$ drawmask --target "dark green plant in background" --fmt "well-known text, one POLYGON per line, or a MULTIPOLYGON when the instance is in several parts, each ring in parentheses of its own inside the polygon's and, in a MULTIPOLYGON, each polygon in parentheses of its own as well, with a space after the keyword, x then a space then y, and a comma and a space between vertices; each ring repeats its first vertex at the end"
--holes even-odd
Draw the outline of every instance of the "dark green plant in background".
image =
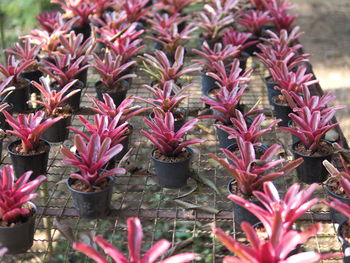
MULTIPOLYGON (((51 4, 49 0, 0 0, 0 46, 1 50, 11 46, 15 42, 19 36, 29 33, 31 29, 35 28, 37 26, 36 17, 39 13, 43 11, 47 11, 57 9, 57 6, 51 4)), ((1 56, 3 56, 3 52, 0 52, 1 56)))

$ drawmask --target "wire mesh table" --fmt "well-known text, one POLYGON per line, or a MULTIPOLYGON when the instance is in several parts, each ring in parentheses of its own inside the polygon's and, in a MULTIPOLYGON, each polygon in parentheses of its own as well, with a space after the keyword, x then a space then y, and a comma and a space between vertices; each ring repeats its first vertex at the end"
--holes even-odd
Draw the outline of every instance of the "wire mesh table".
MULTIPOLYGON (((198 180, 198 177, 190 178, 187 186, 178 190, 162 189, 157 183, 150 160, 151 143, 138 132, 145 127, 143 119, 146 116, 139 116, 130 120, 134 128, 131 142, 132 154, 126 167, 128 171, 127 175, 117 177, 112 200, 113 211, 107 218, 95 220, 80 219, 73 207, 72 200, 64 181, 74 168, 64 166, 61 162, 63 157, 60 153, 61 144, 52 145, 49 162, 48 179, 40 188, 40 197, 36 201, 39 211, 36 223, 36 233, 33 247, 25 253, 14 256, 5 256, 5 262, 91 262, 86 257, 72 249, 70 244, 59 230, 69 225, 75 237, 87 242, 90 235, 101 235, 122 251, 127 251, 126 218, 133 216, 140 217, 144 231, 144 240, 142 250, 145 251, 159 239, 165 238, 172 242, 173 247, 170 253, 182 251, 198 253, 202 257, 200 262, 221 262, 223 257, 230 254, 211 234, 211 226, 220 227, 238 239, 244 241, 244 235, 234 223, 231 201, 227 199, 227 184, 231 178, 225 171, 208 157, 206 153, 220 153, 212 120, 202 120, 193 132, 188 136, 192 138, 203 138, 206 142, 193 147, 197 156, 193 160, 193 174, 209 179, 216 185, 217 189, 198 180)), ((335 226, 331 223, 328 208, 323 205, 316 205, 313 210, 303 216, 300 226, 304 228, 317 221, 322 221, 323 229, 322 233, 308 241, 304 246, 321 252, 330 251, 339 251, 340 245, 335 235, 335 226)), ((251 107, 259 100, 269 118, 274 119, 272 109, 267 100, 267 93, 262 80, 267 73, 255 57, 247 62, 255 70, 247 92, 242 101, 247 107, 251 107)), ((194 84, 189 93, 190 97, 181 105, 187 109, 189 119, 205 109, 200 99, 201 94, 199 74, 194 74, 183 80, 194 84)), ((291 143, 290 135, 275 129, 263 138, 267 145, 274 143, 282 143, 284 151, 280 154, 291 160, 292 155, 288 148, 291 143)), ((152 81, 141 70, 136 69, 137 78, 133 80, 132 87, 128 93, 144 97, 151 96, 142 86, 152 81)), ((277 180, 276 184, 282 195, 293 182, 298 181, 294 173, 284 178, 277 180)), ((85 114, 91 121, 93 115, 84 107, 92 103, 83 95, 81 104, 82 108, 79 114, 85 114)), ((90 82, 84 93, 95 95, 94 82, 98 77, 89 73, 90 82)), ((74 134, 70 133, 69 139, 62 144, 66 147, 71 147, 74 134)), ((322 185, 314 195, 321 198, 325 197, 322 185)), ((73 126, 83 128, 78 119, 74 117, 73 126)), ((10 160, 8 155, 4 153, 3 164, 9 164, 10 160)), ((323 262, 342 262, 338 260, 326 260, 323 262)), ((145 106, 145 103, 136 101, 137 104, 145 106)), ((5 146, 12 138, 6 138, 5 146)), ((319 93, 320 89, 316 87, 314 92, 319 93)))

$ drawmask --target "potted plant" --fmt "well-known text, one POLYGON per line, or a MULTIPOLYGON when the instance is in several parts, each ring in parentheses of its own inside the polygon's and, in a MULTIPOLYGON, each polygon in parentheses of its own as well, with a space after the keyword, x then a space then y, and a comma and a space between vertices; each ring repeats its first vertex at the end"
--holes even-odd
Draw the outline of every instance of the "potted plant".
POLYGON ((219 63, 219 61, 222 61, 226 67, 231 61, 229 60, 236 58, 240 52, 239 47, 235 47, 231 45, 224 46, 220 43, 215 44, 213 49, 209 47, 208 43, 204 42, 200 50, 193 49, 192 51, 200 56, 202 58, 193 60, 191 61, 197 63, 202 66, 201 78, 202 86, 202 91, 203 95, 207 95, 212 89, 217 88, 215 81, 212 77, 206 76, 208 72, 216 73, 216 68, 213 63, 219 63))
POLYGON ((140 133, 147 137, 156 147, 152 152, 151 156, 156 172, 158 182, 162 187, 171 188, 179 188, 185 185, 190 175, 190 162, 193 155, 193 151, 187 147, 192 144, 204 142, 205 140, 197 139, 185 141, 184 137, 185 133, 192 129, 199 119, 193 119, 187 122, 175 133, 174 127, 174 117, 171 112, 167 112, 164 114, 154 111, 154 117, 153 121, 146 118, 144 118, 145 123, 149 126, 150 130, 149 131, 141 130, 140 133))
POLYGON ((126 123, 128 124, 124 139, 120 142, 123 147, 122 151, 116 156, 114 158, 115 162, 121 160, 124 155, 128 152, 131 136, 133 129, 133 127, 128 121, 131 117, 136 116, 148 110, 148 107, 142 108, 141 106, 137 105, 132 106, 134 99, 132 96, 127 97, 117 108, 112 99, 106 92, 103 96, 103 101, 98 100, 89 95, 86 96, 94 103, 94 107, 87 106, 89 108, 98 114, 108 117, 110 121, 114 119, 119 113, 122 113, 121 117, 120 117, 118 125, 126 123))
POLYGON ((18 140, 14 141, 8 145, 8 151, 17 177, 30 170, 33 171, 31 178, 31 180, 42 174, 47 174, 47 169, 48 159, 50 148, 50 144, 44 140, 40 139, 42 134, 52 125, 61 120, 61 117, 57 117, 53 119, 48 119, 44 120, 45 112, 40 111, 26 115, 22 114, 18 114, 17 119, 13 117, 5 110, 3 112, 9 125, 14 129, 5 131, 20 138, 18 140))
MULTIPOLYGON (((305 243, 311 236, 315 235, 321 231, 321 224, 317 223, 303 231, 298 231, 291 229, 291 226, 298 217, 309 209, 317 200, 317 198, 307 202, 316 186, 315 184, 308 189, 298 192, 299 187, 296 183, 290 188, 284 200, 280 200, 278 193, 271 182, 264 184, 264 192, 255 191, 254 193, 263 203, 266 208, 266 210, 244 200, 244 205, 260 218, 267 234, 264 239, 260 238, 256 230, 252 225, 245 221, 241 225, 242 230, 244 231, 251 246, 248 246, 240 243, 219 228, 213 228, 213 233, 231 252, 235 253, 236 257, 230 256, 226 256, 223 262, 240 262, 244 263, 253 262, 273 262, 280 263, 284 262, 303 263, 308 263, 317 262, 320 260, 335 257, 339 257, 340 253, 332 254, 322 254, 312 251, 303 252, 299 253, 294 251, 298 246, 305 243)), ((242 204, 242 198, 230 194, 229 198, 242 204)))
POLYGON ((69 18, 70 17, 77 17, 78 19, 72 29, 77 34, 82 33, 84 36, 84 41, 88 39, 89 38, 91 34, 90 21, 90 17, 94 14, 96 10, 97 4, 96 4, 89 2, 80 2, 82 1, 77 2, 61 0, 51 0, 51 2, 60 5, 61 7, 65 12, 65 16, 69 18))
MULTIPOLYGON (((71 63, 73 63, 79 59, 80 57, 84 57, 84 60, 79 64, 82 66, 89 66, 88 61, 91 57, 92 52, 95 50, 96 45, 96 41, 91 37, 90 37, 84 41, 84 36, 81 34, 76 34, 73 30, 67 36, 63 35, 59 36, 60 44, 57 49, 60 53, 71 56, 71 63)), ((76 78, 81 81, 86 88, 87 81, 87 77, 88 67, 87 67, 77 75, 76 74, 76 78)))
POLYGON ((159 49, 162 49, 166 53, 167 57, 171 59, 174 57, 176 50, 179 46, 185 46, 188 41, 192 39, 193 36, 191 34, 198 29, 193 22, 186 25, 182 30, 179 24, 175 21, 167 27, 163 27, 163 25, 156 25, 154 20, 152 24, 151 31, 154 36, 148 36, 148 39, 155 41, 159 45, 159 49))
POLYGON ((8 103, 4 102, 6 101, 6 96, 8 96, 9 92, 13 91, 16 88, 12 86, 10 87, 8 87, 11 82, 13 78, 13 76, 9 77, 4 79, 5 80, 0 80, 1 84, 0 85, 0 108, 0 129, 4 129, 3 130, 10 128, 5 120, 5 117, 2 112, 3 109, 8 108, 6 109, 10 112, 12 111, 11 107, 8 103))
POLYGON ((81 135, 78 134, 74 136, 74 144, 76 148, 77 155, 65 148, 61 148, 61 153, 67 157, 61 161, 66 165, 75 167, 80 170, 70 175, 67 181, 67 186, 72 195, 74 205, 77 210, 80 217, 87 218, 100 218, 108 215, 110 211, 110 205, 114 181, 112 175, 125 174, 125 169, 121 168, 115 168, 107 171, 102 169, 112 158, 122 150, 122 146, 119 144, 112 146, 111 144, 112 140, 109 138, 102 139, 97 133, 90 136, 87 142, 85 140, 81 135))
MULTIPOLYGON (((89 141, 91 136, 95 134, 99 135, 102 141, 106 138, 111 138, 111 146, 116 146, 114 145, 120 144, 124 147, 121 143, 127 139, 127 135, 129 131, 128 122, 121 122, 121 119, 123 112, 119 112, 113 119, 109 118, 109 116, 96 114, 94 117, 94 123, 89 122, 87 118, 79 114, 78 117, 83 126, 86 131, 84 132, 75 128, 71 126, 67 128, 78 134, 87 142, 89 141)), ((116 156, 112 156, 112 159, 108 163, 104 169, 109 169, 114 168, 116 158, 117 159, 121 160, 120 155, 124 149, 122 149, 116 156)))
POLYGON ((266 8, 269 12, 272 18, 272 20, 277 32, 278 32, 283 29, 288 31, 289 32, 293 29, 292 24, 296 19, 299 15, 291 14, 287 11, 295 6, 291 2, 285 1, 280 1, 272 0, 274 1, 269 1, 265 3, 266 8))
POLYGON ((243 71, 245 71, 247 60, 250 54, 246 52, 247 49, 254 45, 258 44, 260 40, 252 40, 252 38, 253 34, 249 32, 242 32, 238 30, 233 27, 232 27, 227 30, 224 33, 222 40, 223 43, 226 47, 226 45, 239 46, 240 52, 240 56, 239 58, 241 67, 243 71))
MULTIPOLYGON (((345 204, 350 205, 350 199, 342 186, 341 181, 350 181, 350 170, 347 164, 342 156, 339 156, 341 164, 340 171, 331 163, 327 160, 324 160, 323 163, 324 167, 326 168, 330 175, 327 181, 325 182, 324 187, 328 196, 341 202, 345 204)), ((338 212, 331 207, 330 209, 331 215, 333 222, 340 224, 347 220, 347 217, 342 214, 343 213, 338 212)))
POLYGON ((164 11, 165 11, 167 15, 170 14, 171 16, 180 15, 184 15, 183 12, 184 9, 189 6, 195 2, 194 0, 160 0, 153 6, 159 10, 164 11))
MULTIPOLYGON (((39 68, 41 71, 51 77, 54 81, 52 84, 52 88, 58 91, 62 89, 69 83, 75 79, 77 79, 80 74, 90 66, 82 64, 86 62, 86 56, 80 56, 77 60, 73 61, 72 55, 59 54, 55 54, 53 57, 53 62, 45 60, 43 62, 43 66, 39 68)), ((71 88, 71 90, 80 89, 80 91, 76 93, 64 102, 64 104, 68 104, 72 109, 74 113, 80 109, 81 89, 85 86, 81 81, 77 81, 71 88)), ((71 91, 69 89, 66 93, 71 91)))
MULTIPOLYGON (((186 115, 184 111, 178 108, 182 101, 189 96, 184 94, 188 89, 191 86, 189 85, 180 89, 176 88, 175 84, 171 81, 167 81, 162 85, 156 85, 152 87, 147 85, 143 86, 153 94, 153 99, 152 97, 145 99, 141 97, 134 97, 137 99, 145 102, 153 106, 156 110, 164 115, 167 112, 171 112, 174 118, 174 131, 176 132, 183 126, 186 121, 186 115)), ((150 115, 150 119, 154 120, 154 111, 150 115)))
POLYGON ((37 22, 38 22, 40 27, 44 30, 50 33, 54 32, 55 28, 57 28, 57 26, 64 24, 62 16, 62 13, 58 11, 51 11, 49 12, 42 12, 37 16, 36 17, 37 22))
MULTIPOLYGON (((120 262, 126 263, 137 262, 143 262, 154 263, 160 256, 165 254, 170 247, 172 243, 164 239, 158 241, 145 253, 143 257, 141 255, 141 248, 143 236, 143 232, 141 224, 139 219, 135 217, 132 217, 127 219, 128 233, 129 255, 129 260, 115 247, 100 236, 95 236, 92 240, 96 243, 102 248, 107 255, 113 259, 115 263, 120 262)), ((83 253, 92 259, 96 262, 108 262, 106 257, 99 252, 93 247, 81 242, 76 242, 73 244, 73 248, 83 253)), ((195 253, 182 253, 164 259, 160 262, 165 263, 185 263, 191 261, 195 259, 195 253)))
POLYGON ((64 102, 75 94, 81 91, 78 89, 74 89, 69 92, 70 88, 76 84, 77 80, 73 80, 66 85, 58 92, 55 90, 50 88, 48 81, 42 76, 40 79, 41 84, 40 84, 32 80, 32 85, 37 88, 40 92, 42 100, 32 100, 31 103, 36 103, 43 106, 43 110, 45 113, 45 119, 53 118, 58 117, 62 118, 57 122, 51 126, 42 133, 42 139, 52 143, 62 142, 68 138, 69 132, 67 128, 71 123, 72 111, 71 107, 68 105, 61 106, 64 102))
POLYGON ((125 99, 129 86, 128 82, 124 80, 135 77, 137 76, 134 74, 123 74, 127 69, 136 63, 135 61, 131 61, 124 63, 122 61, 122 56, 116 55, 112 52, 106 52, 102 61, 98 55, 94 54, 94 64, 92 65, 100 76, 101 79, 95 83, 95 87, 97 94, 97 98, 102 101, 103 100, 102 93, 108 93, 113 100, 116 106, 119 106, 121 102, 125 99))
MULTIPOLYGON (((228 139, 235 139, 238 137, 242 138, 245 141, 249 141, 253 143, 253 144, 257 144, 261 141, 261 137, 265 134, 273 129, 281 120, 275 120, 269 123, 266 127, 262 127, 262 123, 266 121, 266 117, 264 113, 262 113, 257 116, 249 123, 242 113, 238 110, 236 110, 235 117, 231 118, 232 127, 218 124, 216 126, 220 129, 228 133, 229 134, 228 139)), ((236 145, 238 144, 233 144, 232 146, 236 145)))
POLYGON ((26 60, 28 61, 17 60, 13 55, 9 55, 7 61, 7 65, 0 64, 0 73, 6 78, 12 77, 11 82, 7 85, 15 87, 11 94, 6 97, 5 101, 12 105, 14 111, 20 112, 24 112, 28 109, 27 102, 29 99, 29 86, 30 84, 28 80, 24 79, 21 75, 24 71, 36 63, 34 60, 26 60))
POLYGON ((12 165, 5 165, 0 171, 0 190, 2 194, 0 196, 0 207, 1 211, 0 216, 1 223, 0 230, 0 242, 2 247, 6 247, 9 254, 13 254, 22 253, 28 250, 32 246, 35 229, 35 217, 37 213, 37 208, 31 201, 37 197, 38 193, 33 193, 46 178, 44 175, 41 175, 34 180, 30 181, 32 171, 27 171, 19 176, 15 176, 12 165))
MULTIPOLYGON (((213 97, 203 97, 201 98, 205 104, 210 105, 211 109, 213 110, 213 114, 209 115, 203 115, 199 117, 200 119, 211 118, 216 120, 216 124, 221 124, 227 126, 232 126, 231 119, 236 116, 236 109, 243 110, 240 104, 240 100, 248 86, 244 85, 240 86, 236 83, 232 90, 229 90, 225 87, 221 87, 218 93, 213 97)), ((216 126, 217 130, 217 135, 219 140, 219 144, 221 148, 225 148, 234 143, 233 139, 228 139, 229 134, 225 131, 221 129, 216 126)), ((255 106, 244 114, 243 114, 245 119, 252 115, 262 110, 255 106)))
POLYGON ((142 21, 149 12, 152 7, 153 6, 147 6, 150 0, 132 0, 130 1, 124 1, 121 6, 121 9, 126 12, 127 16, 126 22, 130 23, 137 22, 142 22, 142 21))
POLYGON ((40 72, 38 68, 39 66, 38 56, 41 49, 41 45, 32 46, 29 39, 24 39, 22 43, 23 44, 22 46, 19 42, 15 43, 13 49, 5 49, 4 51, 9 54, 16 56, 23 61, 36 61, 31 66, 27 68, 21 73, 21 77, 30 81, 39 81, 39 79, 42 75, 41 70, 40 72))
MULTIPOLYGON (((247 11, 240 10, 239 14, 240 16, 238 20, 237 18, 237 23, 238 23, 243 26, 246 30, 252 34, 250 38, 251 41, 258 41, 259 39, 262 35, 264 26, 265 26, 272 21, 272 19, 268 11, 263 11, 251 9, 247 11)), ((258 51, 256 45, 252 45, 245 50, 249 55, 254 55, 254 52, 258 51)))
POLYGON ((300 141, 293 144, 291 148, 296 159, 300 157, 304 158, 304 163, 297 168, 297 174, 299 179, 304 182, 309 183, 317 182, 319 183, 325 181, 327 178, 327 170, 323 167, 322 162, 325 160, 331 160, 333 153, 333 148, 330 143, 322 139, 327 132, 339 124, 337 123, 329 124, 335 114, 335 108, 322 113, 317 110, 312 111, 306 106, 297 110, 295 109, 296 113, 288 114, 294 123, 294 127, 280 127, 280 129, 287 131, 298 137, 300 141))
MULTIPOLYGON (((262 189, 263 183, 267 181, 272 181, 282 176, 287 174, 302 163, 302 157, 286 164, 284 158, 274 159, 282 146, 275 144, 266 149, 263 153, 260 152, 258 157, 258 149, 254 148, 253 142, 244 141, 239 137, 237 138, 238 152, 237 156, 227 149, 220 149, 226 156, 227 160, 218 157, 211 153, 207 154, 212 158, 221 164, 225 169, 233 178, 228 184, 227 190, 228 188, 229 193, 233 193, 262 206, 258 200, 254 199, 252 193, 256 190, 258 191, 262 189), (271 170, 276 167, 276 170, 271 170)), ((243 220, 252 223, 252 224, 257 223, 257 218, 240 205, 234 204, 233 208, 235 217, 234 219, 237 224, 240 224, 243 220)))
POLYGON ((149 54, 145 54, 141 57, 144 63, 143 64, 145 68, 143 70, 151 76, 160 86, 164 86, 166 82, 173 81, 177 85, 181 85, 179 79, 185 75, 192 72, 198 71, 202 68, 191 66, 184 66, 184 60, 185 50, 183 46, 178 46, 175 53, 174 58, 174 63, 169 59, 163 51, 155 51, 155 55, 153 56, 149 54))
POLYGON ((197 19, 196 17, 197 22, 196 25, 201 29, 201 33, 204 40, 208 45, 208 47, 213 48, 216 43, 220 42, 222 36, 222 32, 228 27, 233 24, 234 18, 232 13, 224 12, 218 8, 214 8, 208 4, 206 4, 203 11, 199 12, 197 19))

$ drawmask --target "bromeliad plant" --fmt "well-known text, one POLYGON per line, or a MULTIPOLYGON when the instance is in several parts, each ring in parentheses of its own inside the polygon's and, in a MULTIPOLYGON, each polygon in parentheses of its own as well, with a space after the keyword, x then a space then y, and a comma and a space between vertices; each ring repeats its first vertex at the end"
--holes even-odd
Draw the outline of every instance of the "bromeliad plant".
POLYGON ((254 195, 264 204, 264 209, 235 195, 230 195, 229 198, 248 209, 256 216, 260 219, 267 233, 267 238, 263 240, 259 238, 258 234, 252 225, 246 222, 241 223, 241 227, 246 234, 248 240, 251 246, 243 245, 225 233, 222 229, 214 228, 213 232, 220 241, 232 252, 236 254, 236 257, 228 256, 224 257, 224 262, 259 263, 267 262, 272 263, 282 263, 286 262, 301 263, 313 263, 323 259, 340 256, 340 254, 321 254, 313 251, 303 252, 297 254, 293 253, 297 246, 305 243, 311 236, 315 235, 321 231, 321 224, 317 223, 302 232, 290 229, 297 218, 298 218, 316 203, 317 199, 308 200, 318 184, 311 185, 307 190, 298 191, 300 186, 297 184, 292 185, 285 196, 284 200, 281 200, 276 189, 270 181, 264 184, 264 192, 254 191, 254 195))
POLYGON ((64 114, 70 113, 70 109, 68 109, 68 112, 62 111, 62 107, 60 107, 64 102, 75 94, 81 91, 79 89, 75 89, 69 92, 72 86, 74 86, 77 80, 73 80, 66 85, 59 91, 50 88, 49 82, 43 77, 40 78, 41 85, 34 81, 30 83, 40 91, 42 100, 31 100, 30 103, 37 103, 41 105, 45 108, 45 112, 47 117, 56 117, 63 113, 64 114))
POLYGON ((273 22, 278 32, 283 29, 288 31, 289 32, 293 29, 292 24, 296 19, 299 16, 297 15, 290 14, 288 10, 293 8, 295 6, 294 5, 287 1, 276 0, 273 0, 265 2, 265 5, 267 9, 270 13, 273 22))
POLYGON ((33 46, 32 45, 29 39, 24 39, 22 42, 23 45, 22 46, 19 42, 15 43, 13 49, 6 49, 4 50, 5 52, 18 57, 20 59, 25 62, 25 61, 29 61, 31 62, 36 60, 38 56, 41 49, 41 45, 37 45, 33 46))
POLYGON ((31 213, 31 209, 24 206, 27 202, 37 198, 38 194, 34 192, 46 178, 44 175, 41 175, 35 179, 29 182, 32 172, 33 171, 29 171, 23 174, 20 178, 16 179, 12 165, 5 165, 0 171, 0 189, 1 193, 0 198, 0 217, 1 221, 5 222, 9 226, 13 223, 17 223, 22 217, 31 213))
POLYGON ((145 99, 141 97, 134 97, 137 99, 145 102, 153 106, 159 112, 163 114, 167 112, 172 112, 174 115, 178 110, 178 108, 182 101, 189 96, 184 94, 190 86, 186 86, 180 89, 176 89, 175 84, 171 81, 167 81, 169 82, 165 82, 163 86, 157 85, 152 87, 147 85, 143 86, 153 94, 154 98, 145 99))
POLYGON ((139 22, 143 19, 153 6, 147 6, 149 0, 129 0, 127 1, 122 1, 122 10, 126 11, 127 17, 127 21, 128 23, 139 22))
POLYGON ((149 126, 150 130, 149 131, 141 130, 140 133, 147 137, 156 147, 164 156, 171 157, 176 157, 183 151, 185 147, 194 144, 201 143, 205 141, 201 139, 197 139, 185 141, 184 137, 187 132, 194 128, 194 126, 199 120, 195 118, 187 122, 176 132, 174 130, 174 115, 170 112, 166 112, 164 116, 157 111, 153 111, 155 115, 152 121, 147 118, 144 118, 145 123, 149 126))
POLYGON ((207 42, 204 42, 200 50, 193 49, 192 51, 197 54, 202 58, 193 60, 192 61, 199 64, 203 66, 203 71, 208 72, 216 72, 216 67, 215 69, 214 63, 218 63, 222 61, 226 67, 230 59, 233 59, 237 57, 240 53, 240 47, 238 46, 234 46, 230 45, 224 46, 220 43, 216 43, 213 48, 210 48, 210 47, 207 42))
POLYGON ((188 6, 189 6, 196 1, 192 0, 160 0, 153 6, 159 9, 157 10, 163 10, 170 14, 173 16, 181 15, 184 9, 188 6))
MULTIPOLYGON (((139 219, 134 217, 127 220, 128 230, 129 258, 128 260, 117 248, 112 246, 111 244, 101 237, 97 236, 93 238, 94 242, 95 242, 103 249, 106 254, 114 260, 114 262, 133 263, 155 263, 157 259, 162 255, 166 253, 172 243, 164 239, 158 241, 147 251, 143 257, 141 255, 141 245, 143 237, 143 233, 141 224, 139 219)), ((96 262, 101 263, 107 263, 109 262, 106 257, 99 252, 94 248, 84 243, 78 242, 73 244, 73 248, 83 253, 92 259, 96 262)), ((183 254, 178 254, 162 260, 157 262, 161 263, 185 263, 195 259, 195 254, 191 253, 181 253, 183 254)))
POLYGON ((262 128, 262 124, 265 122, 266 118, 265 114, 261 113, 251 122, 253 123, 248 123, 244 117, 244 115, 238 110, 236 110, 236 117, 231 119, 233 127, 217 124, 215 125, 229 134, 229 139, 241 137, 245 141, 249 141, 255 146, 260 144, 261 138, 262 136, 273 129, 281 120, 277 119, 269 123, 266 127, 262 128))
POLYGON ((122 150, 122 146, 119 144, 112 146, 112 141, 109 137, 102 140, 98 134, 93 134, 86 143, 85 139, 81 135, 77 134, 74 138, 74 143, 78 156, 73 153, 69 150, 65 148, 61 148, 61 153, 67 157, 62 162, 66 165, 74 166, 80 170, 80 174, 76 173, 70 175, 71 179, 76 179, 82 182, 87 188, 91 189, 95 186, 97 186, 109 176, 120 174, 125 174, 125 169, 121 168, 116 168, 106 171, 102 169, 110 160, 122 150))
POLYGON ((0 72, 5 78, 9 78, 12 77, 11 82, 9 85, 13 86, 17 88, 24 87, 22 86, 28 85, 26 80, 24 80, 21 76, 22 73, 36 63, 36 61, 34 60, 26 60, 28 61, 21 60, 17 60, 14 55, 9 55, 7 61, 7 65, 4 65, 0 64, 0 72))
POLYGON ((100 76, 102 82, 105 90, 110 90, 108 91, 114 92, 122 87, 121 81, 132 78, 137 76, 134 74, 122 74, 137 62, 133 61, 130 61, 126 63, 122 63, 122 56, 116 55, 112 52, 106 52, 103 61, 97 54, 93 54, 94 58, 94 62, 92 65, 100 76))
POLYGON ((248 32, 252 33, 255 37, 259 37, 262 35, 263 27, 269 23, 270 22, 272 22, 272 18, 270 16, 268 11, 262 11, 251 9, 247 11, 240 11, 239 16, 240 14, 240 18, 236 21, 248 30, 248 32))
MULTIPOLYGON (((238 109, 241 97, 242 97, 244 92, 248 87, 247 85, 240 86, 242 87, 237 86, 233 88, 230 92, 226 87, 221 87, 219 91, 213 98, 209 97, 200 97, 205 104, 210 105, 210 108, 218 112, 218 114, 204 115, 200 116, 201 119, 208 118, 214 119, 219 121, 225 125, 231 125, 231 118, 236 117, 236 109, 238 109)), ((257 113, 262 110, 254 107, 244 114, 244 118, 257 113)))
POLYGON ((230 163, 224 159, 218 157, 211 153, 207 154, 222 165, 236 181, 240 192, 246 197, 250 197, 255 190, 261 190, 264 182, 276 179, 289 173, 303 162, 302 157, 286 164, 284 164, 286 160, 282 158, 276 160, 275 157, 281 149, 281 146, 277 144, 270 146, 259 159, 257 158, 253 143, 246 141, 239 137, 237 139, 237 144, 239 152, 238 156, 226 149, 221 149, 230 163), (275 172, 273 168, 278 168, 275 172))
POLYGON ((143 59, 143 64, 145 68, 144 71, 154 78, 160 86, 164 86, 166 82, 172 81, 176 84, 179 84, 179 79, 183 76, 189 73, 198 71, 202 68, 198 67, 188 66, 186 68, 184 65, 184 58, 185 50, 183 46, 179 46, 176 50, 174 57, 174 61, 172 64, 166 54, 162 51, 155 51, 155 55, 153 56, 149 54, 145 54, 141 57, 139 57, 143 59))
POLYGON ((18 151, 23 154, 27 154, 32 151, 36 151, 40 144, 40 138, 43 132, 55 123, 59 121, 63 117, 57 117, 53 119, 48 119, 44 120, 45 112, 39 111, 35 113, 31 113, 27 115, 22 114, 18 114, 17 119, 11 116, 7 111, 3 111, 3 115, 4 114, 8 123, 14 130, 7 130, 7 132, 16 136, 20 138, 21 142, 21 149, 18 151))
POLYGON ((115 118, 119 113, 122 113, 120 120, 120 124, 127 122, 130 118, 138 115, 150 109, 146 107, 142 108, 141 106, 137 105, 132 106, 134 101, 134 97, 130 96, 123 100, 123 101, 117 108, 113 100, 106 92, 103 96, 103 101, 98 100, 90 95, 87 94, 87 97, 91 100, 95 107, 88 106, 88 108, 101 115, 106 116, 111 120, 115 118))
POLYGON ((240 52, 244 51, 246 49, 251 46, 256 44, 260 42, 257 40, 251 40, 252 35, 254 34, 247 32, 242 32, 232 27, 225 31, 223 36, 222 41, 225 46, 230 45, 235 46, 239 46, 240 48, 240 52))
POLYGON ((234 59, 231 65, 231 67, 229 71, 227 69, 223 61, 216 62, 215 61, 213 67, 214 65, 215 71, 213 72, 207 72, 206 75, 216 80, 218 84, 218 86, 222 88, 225 87, 230 91, 240 85, 245 84, 250 80, 251 74, 253 70, 251 69, 248 70, 243 73, 242 74, 242 69, 240 66, 240 62, 238 59, 234 59))

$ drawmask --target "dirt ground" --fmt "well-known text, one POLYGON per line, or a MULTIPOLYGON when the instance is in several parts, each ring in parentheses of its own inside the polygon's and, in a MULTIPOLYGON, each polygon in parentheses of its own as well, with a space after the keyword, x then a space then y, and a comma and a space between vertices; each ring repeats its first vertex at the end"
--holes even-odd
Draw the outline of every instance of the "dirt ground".
POLYGON ((298 6, 293 10, 300 15, 296 24, 300 25, 302 30, 306 33, 300 38, 306 52, 313 54, 311 60, 316 76, 320 81, 321 87, 325 90, 333 92, 337 95, 337 100, 335 104, 347 105, 347 108, 341 111, 337 115, 338 119, 347 139, 350 140, 350 107, 348 106, 350 101, 350 0, 290 0, 298 6))

